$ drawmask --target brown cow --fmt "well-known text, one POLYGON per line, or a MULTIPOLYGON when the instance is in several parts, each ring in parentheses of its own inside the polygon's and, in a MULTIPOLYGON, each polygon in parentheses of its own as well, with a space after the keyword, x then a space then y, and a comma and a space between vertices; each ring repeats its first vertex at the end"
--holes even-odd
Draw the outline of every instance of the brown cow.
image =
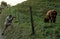
POLYGON ((50 19, 51 23, 55 23, 57 14, 58 13, 54 10, 49 10, 46 15, 44 19, 44 22, 49 22, 50 19))

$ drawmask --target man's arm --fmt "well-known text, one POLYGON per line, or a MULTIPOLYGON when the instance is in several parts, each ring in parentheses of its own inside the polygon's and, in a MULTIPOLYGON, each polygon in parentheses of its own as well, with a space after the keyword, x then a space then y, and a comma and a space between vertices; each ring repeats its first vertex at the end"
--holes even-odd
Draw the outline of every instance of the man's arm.
POLYGON ((11 17, 10 21, 11 21, 16 17, 11 17))

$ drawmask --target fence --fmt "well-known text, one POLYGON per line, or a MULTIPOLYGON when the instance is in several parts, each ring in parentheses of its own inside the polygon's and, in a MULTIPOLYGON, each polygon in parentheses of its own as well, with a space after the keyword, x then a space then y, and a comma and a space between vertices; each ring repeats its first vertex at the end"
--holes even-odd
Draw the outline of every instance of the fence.
MULTIPOLYGON (((40 38, 42 37, 44 39, 44 35, 43 34, 44 32, 43 31, 44 31, 44 26, 46 28, 45 26, 47 26, 47 25, 50 26, 51 24, 45 24, 43 23, 43 20, 42 20, 43 18, 42 17, 41 18, 34 15, 33 15, 33 8, 31 6, 29 8, 26 12, 24 11, 23 13, 22 11, 20 12, 20 10, 19 9, 12 9, 12 8, 8 8, 8 11, 6 10, 4 12, 6 12, 6 13, 3 13, 4 15, 3 16, 5 16, 5 17, 3 17, 3 21, 7 15, 11 14, 16 17, 14 21, 15 23, 13 23, 19 27, 21 26, 21 28, 23 33, 30 34, 32 30, 32 35, 35 35, 35 33, 41 34, 39 36, 40 36, 40 38), (27 12, 28 10, 29 12, 27 12), (39 27, 39 26, 41 26, 39 27), (25 12, 25 13, 24 12, 25 12), (27 28, 27 29, 26 28, 27 28), (29 28, 29 29, 28 28, 29 28), (26 29, 26 30, 25 30, 26 29), (38 30, 38 31, 37 31, 38 30)), ((55 33, 54 33, 55 31, 53 33, 53 35, 55 35, 55 33)), ((51 38, 53 37, 54 39, 56 38, 53 36, 51 38)), ((46 29, 47 30, 47 29, 46 29)), ((49 38, 50 38, 50 37, 49 38)))

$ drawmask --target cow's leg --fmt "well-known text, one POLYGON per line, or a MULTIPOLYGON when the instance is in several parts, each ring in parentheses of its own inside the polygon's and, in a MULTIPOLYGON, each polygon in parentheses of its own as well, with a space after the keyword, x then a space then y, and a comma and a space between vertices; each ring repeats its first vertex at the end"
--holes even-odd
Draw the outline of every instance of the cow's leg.
POLYGON ((52 24, 52 20, 51 18, 51 22, 52 24))
POLYGON ((54 18, 53 21, 54 24, 56 22, 56 18, 54 18))
POLYGON ((52 24, 53 21, 53 18, 51 16, 50 20, 52 24))
POLYGON ((54 16, 53 19, 53 23, 57 22, 56 21, 56 16, 54 16))

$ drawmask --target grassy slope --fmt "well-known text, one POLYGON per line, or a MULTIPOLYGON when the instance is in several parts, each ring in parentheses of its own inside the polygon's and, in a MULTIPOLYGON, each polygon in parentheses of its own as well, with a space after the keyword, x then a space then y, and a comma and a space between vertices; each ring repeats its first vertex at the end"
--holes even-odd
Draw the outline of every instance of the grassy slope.
POLYGON ((29 0, 25 2, 24 2, 13 7, 8 8, 2 11, 4 12, 0 15, 2 16, 0 22, 0 24, 4 25, 1 23, 3 23, 5 18, 8 14, 12 14, 12 15, 16 16, 16 20, 15 18, 13 22, 14 28, 15 29, 11 29, 11 27, 10 27, 7 29, 4 37, 6 38, 4 39, 32 39, 34 38, 30 36, 31 32, 31 28, 30 17, 29 6, 32 6, 33 13, 34 21, 35 30, 36 34, 35 33, 34 39, 60 39, 60 31, 59 33, 60 27, 60 20, 59 22, 60 18, 60 8, 59 10, 60 6, 59 0, 54 1, 50 2, 49 2, 46 0, 47 1, 41 0, 29 0), (50 9, 55 9, 58 13, 57 20, 55 24, 47 23, 46 24, 43 22, 44 16, 48 9, 49 10, 50 9), (21 22, 20 23, 20 24, 17 23, 21 22), (19 18, 18 16, 19 14, 19 18), (19 21, 19 19, 20 19, 20 20, 19 21), (17 21, 17 22, 16 23, 16 21, 17 21))

